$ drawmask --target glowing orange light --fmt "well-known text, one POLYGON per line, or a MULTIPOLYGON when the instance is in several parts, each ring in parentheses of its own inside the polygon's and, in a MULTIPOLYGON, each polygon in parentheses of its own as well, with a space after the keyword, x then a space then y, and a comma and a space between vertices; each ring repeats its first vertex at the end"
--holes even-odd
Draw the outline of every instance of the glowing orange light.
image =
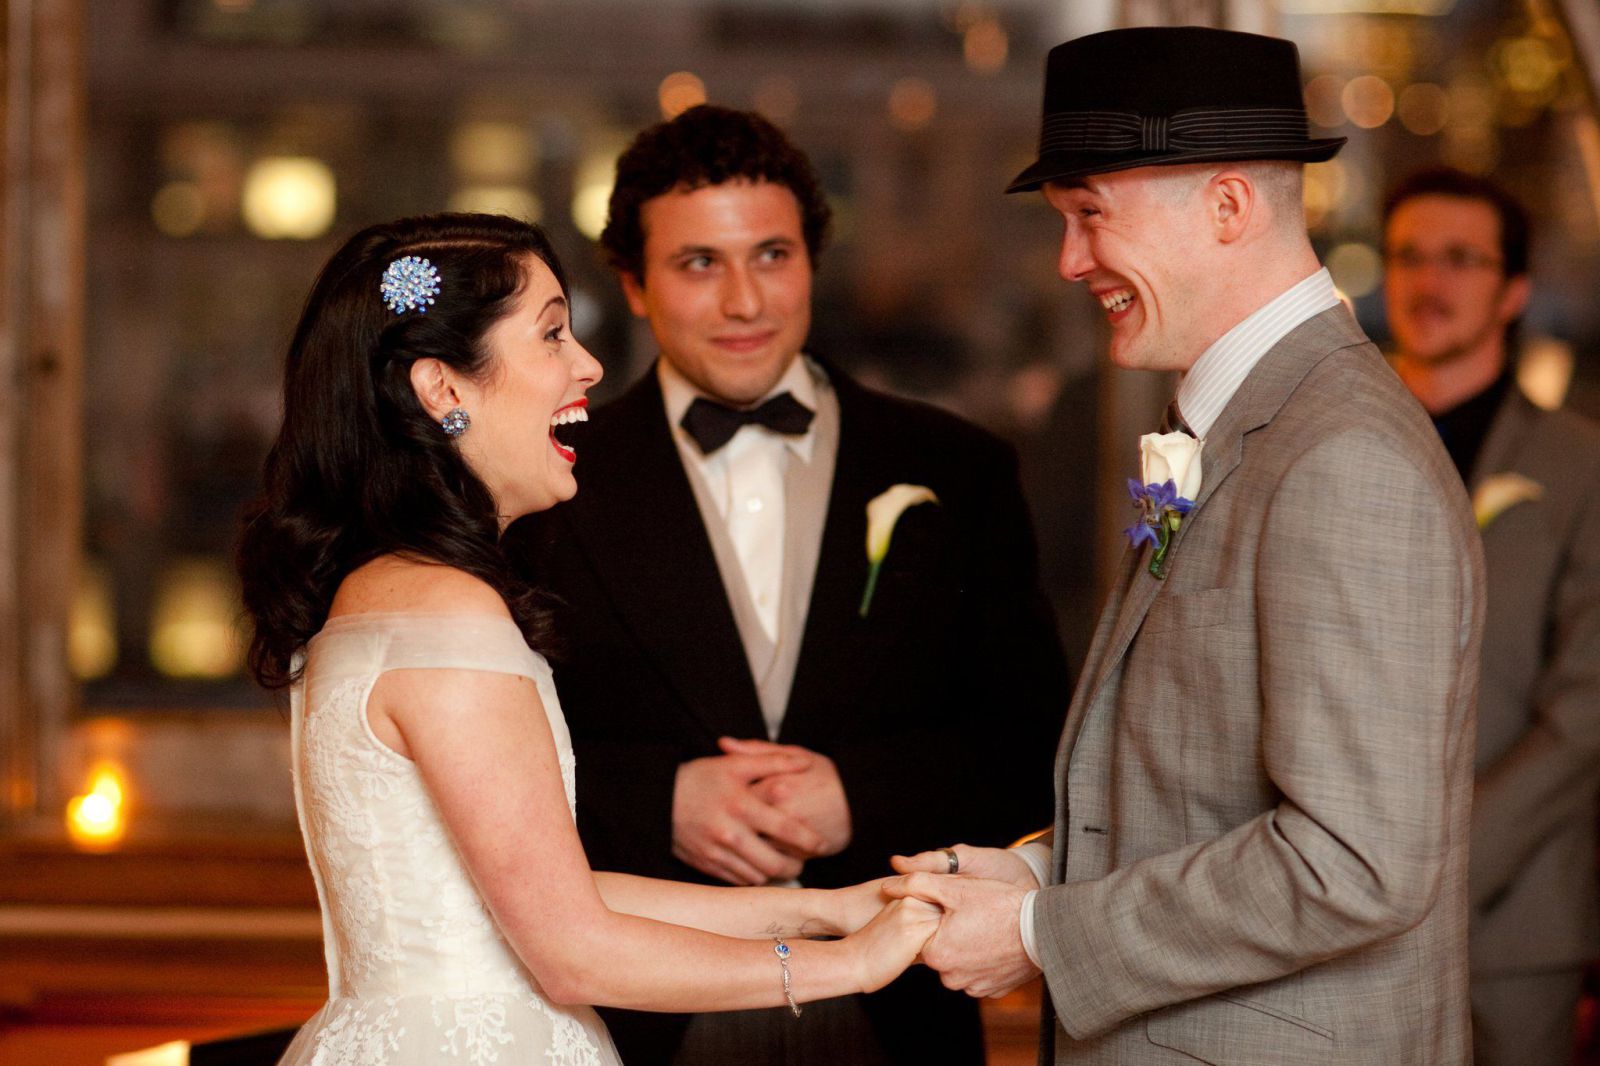
POLYGON ((892 124, 901 131, 910 132, 925 128, 933 118, 937 109, 937 96, 934 87, 928 82, 920 78, 908 77, 899 80, 892 86, 889 99, 889 113, 892 124))
POLYGON ((707 102, 707 92, 703 80, 691 72, 679 71, 667 75, 658 86, 658 101, 663 117, 669 121, 690 108, 707 102))
POLYGON ((93 772, 89 792, 72 798, 66 806, 66 821, 69 835, 76 845, 85 850, 110 850, 121 842, 126 832, 126 820, 123 809, 125 791, 120 775, 114 768, 102 767, 93 772))

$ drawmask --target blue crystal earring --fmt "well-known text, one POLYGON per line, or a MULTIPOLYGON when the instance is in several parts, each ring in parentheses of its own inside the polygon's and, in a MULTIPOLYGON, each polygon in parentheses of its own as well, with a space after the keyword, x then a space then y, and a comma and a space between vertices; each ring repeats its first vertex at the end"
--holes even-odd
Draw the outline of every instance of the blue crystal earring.
POLYGON ((464 408, 456 407, 442 417, 440 424, 445 434, 453 439, 458 438, 469 428, 471 421, 469 414, 464 408))

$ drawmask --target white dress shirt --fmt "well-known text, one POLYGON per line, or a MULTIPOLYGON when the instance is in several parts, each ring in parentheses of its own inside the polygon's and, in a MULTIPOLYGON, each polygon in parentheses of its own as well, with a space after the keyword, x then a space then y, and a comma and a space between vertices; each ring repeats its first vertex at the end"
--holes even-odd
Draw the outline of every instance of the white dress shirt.
MULTIPOLYGON (((707 457, 680 423, 692 401, 703 394, 664 358, 656 364, 668 420, 684 464, 700 473, 734 546, 746 587, 767 638, 778 642, 783 579, 785 524, 785 477, 790 454, 810 462, 815 434, 784 435, 755 424, 741 426, 728 443, 707 457)), ((784 375, 760 402, 787 391, 813 412, 817 407, 816 387, 803 356, 795 358, 784 375)))
MULTIPOLYGON (((1341 302, 1329 273, 1324 267, 1302 280, 1242 320, 1206 349, 1181 379, 1175 396, 1184 421, 1202 441, 1250 372, 1265 354, 1295 327, 1341 302)), ((1019 927, 1023 946, 1029 960, 1039 967, 1034 930, 1034 902, 1039 889, 1028 891, 1020 902, 1019 927)), ((1032 841, 1015 849, 1031 870, 1041 888, 1049 883, 1050 848, 1032 841)))

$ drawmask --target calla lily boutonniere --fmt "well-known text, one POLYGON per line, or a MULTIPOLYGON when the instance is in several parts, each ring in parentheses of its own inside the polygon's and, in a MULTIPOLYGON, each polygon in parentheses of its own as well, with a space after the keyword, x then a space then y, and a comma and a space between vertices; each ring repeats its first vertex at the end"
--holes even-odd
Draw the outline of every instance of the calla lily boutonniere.
POLYGON ((1480 531, 1486 529, 1500 514, 1519 503, 1537 500, 1544 494, 1542 485, 1518 473, 1506 472, 1492 475, 1484 479, 1473 494, 1472 503, 1475 519, 1480 531))
POLYGON ((910 507, 923 503, 939 503, 936 494, 924 485, 894 484, 867 504, 867 525, 866 548, 870 568, 866 586, 859 610, 861 618, 867 617, 882 564, 888 552, 893 531, 902 513, 910 507))

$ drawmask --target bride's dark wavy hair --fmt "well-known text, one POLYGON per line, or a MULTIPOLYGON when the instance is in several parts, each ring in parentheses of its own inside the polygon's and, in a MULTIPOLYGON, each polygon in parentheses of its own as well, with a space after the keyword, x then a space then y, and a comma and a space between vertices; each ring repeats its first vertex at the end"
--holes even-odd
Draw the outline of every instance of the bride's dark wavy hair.
POLYGON ((322 269, 307 299, 288 352, 285 369, 283 424, 265 462, 264 491, 246 510, 236 558, 246 612, 254 624, 247 662, 257 681, 272 690, 296 680, 295 655, 324 624, 335 593, 346 574, 388 553, 458 568, 483 580, 499 593, 532 647, 543 649, 550 635, 541 593, 517 577, 500 547, 496 502, 413 392, 410 371, 416 359, 434 358, 478 382, 496 370, 484 336, 509 311, 526 282, 530 256, 543 261, 566 292, 566 277, 547 239, 537 227, 509 218, 480 214, 436 214, 369 227, 352 236, 322 269), (440 272, 440 292, 425 312, 392 313, 379 295, 380 279, 391 262, 407 254, 427 258, 440 272))

